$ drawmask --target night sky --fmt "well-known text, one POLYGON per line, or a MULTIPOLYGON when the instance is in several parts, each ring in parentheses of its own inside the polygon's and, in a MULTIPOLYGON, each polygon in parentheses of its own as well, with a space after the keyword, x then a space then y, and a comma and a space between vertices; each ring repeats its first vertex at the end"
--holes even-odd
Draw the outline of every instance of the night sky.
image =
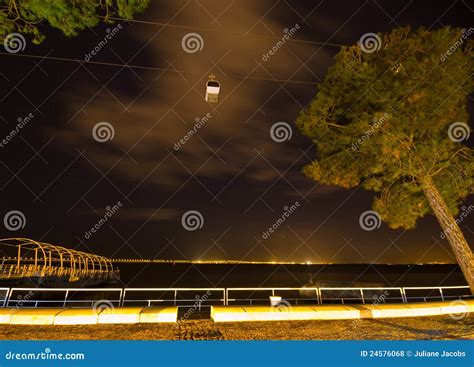
MULTIPOLYGON (((359 215, 370 209, 374 193, 319 185, 302 175, 301 168, 315 158, 315 148, 293 125, 298 113, 312 98, 339 48, 335 44, 354 44, 367 32, 386 32, 403 25, 433 29, 447 25, 468 28, 472 25, 474 7, 471 1, 156 1, 133 22, 119 21, 112 25, 102 24, 71 39, 45 26, 46 40, 38 47, 27 38, 25 50, 13 55, 0 50, 0 135, 6 137, 22 117, 34 116, 0 151, 1 218, 14 209, 22 212, 26 220, 24 228, 11 232, 1 223, 1 237, 27 237, 116 258, 192 259, 196 260, 229 259, 245 260, 380 263, 454 262, 448 243, 440 238, 441 229, 432 215, 423 219, 413 231, 391 230, 383 222, 380 228, 367 232, 359 226, 359 215), (222 86, 218 104, 208 104, 204 99, 206 81, 213 72, 222 86), (291 125, 291 138, 278 143, 270 136, 271 127, 280 121, 291 125), (183 227, 182 215, 191 210, 200 212, 203 227, 190 231, 183 227), (113 139, 101 143, 93 137, 94 126, 105 121, 113 127, 113 139), (197 33, 202 39, 202 48, 193 53, 184 51, 181 40, 189 33, 197 33), (267 61, 262 60, 283 34, 295 27, 299 29, 267 61), (295 202, 299 204, 273 234, 263 235, 295 202), (88 233, 113 205, 122 204, 94 233, 88 233), (46 59, 42 56, 121 64, 116 66, 46 59), (181 147, 174 147, 205 116, 206 120, 181 147), (86 56, 110 33, 114 36, 93 56, 86 56), (131 69, 128 65, 149 67, 131 69)), ((460 224, 469 243, 474 241, 474 214, 460 224)), ((469 109, 472 117, 474 109, 471 97, 469 109)), ((472 197, 464 205, 474 204, 472 197)))

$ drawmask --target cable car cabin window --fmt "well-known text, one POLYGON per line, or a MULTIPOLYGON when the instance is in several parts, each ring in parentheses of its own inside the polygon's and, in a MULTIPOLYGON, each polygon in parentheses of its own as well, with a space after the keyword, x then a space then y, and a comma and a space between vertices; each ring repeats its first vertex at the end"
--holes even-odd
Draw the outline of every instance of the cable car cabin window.
POLYGON ((211 93, 207 93, 205 98, 206 102, 217 103, 218 101, 218 94, 211 93))
POLYGON ((214 87, 218 87, 220 86, 218 82, 216 81, 208 81, 207 86, 214 87))

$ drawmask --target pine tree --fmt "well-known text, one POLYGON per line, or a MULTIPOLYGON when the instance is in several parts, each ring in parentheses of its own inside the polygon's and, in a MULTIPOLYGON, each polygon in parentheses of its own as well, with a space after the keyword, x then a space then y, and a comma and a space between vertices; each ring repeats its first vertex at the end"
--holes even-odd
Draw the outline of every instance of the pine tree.
POLYGON ((149 4, 149 0, 38 0, 0 0, 0 41, 3 41, 5 37, 9 34, 17 32, 25 34, 29 34, 33 36, 33 42, 37 44, 41 43, 45 37, 40 28, 45 23, 49 23, 49 25, 60 30, 67 36, 76 36, 78 32, 87 28, 96 26, 101 21, 110 22, 111 18, 115 16, 130 19, 137 13, 144 11, 149 4))
POLYGON ((403 27, 381 36, 373 34, 352 46, 342 47, 313 100, 297 119, 298 127, 315 142, 318 158, 303 170, 307 176, 323 184, 336 185, 349 189, 358 186, 377 193, 372 207, 391 228, 413 229, 418 219, 430 213, 435 215, 474 295, 474 256, 458 225, 460 218, 465 215, 459 207, 467 196, 473 193, 474 179, 474 153, 466 144, 469 134, 467 101, 474 88, 472 73, 474 69, 474 55, 469 36, 474 33, 474 29, 464 30, 447 27, 433 31, 403 27))

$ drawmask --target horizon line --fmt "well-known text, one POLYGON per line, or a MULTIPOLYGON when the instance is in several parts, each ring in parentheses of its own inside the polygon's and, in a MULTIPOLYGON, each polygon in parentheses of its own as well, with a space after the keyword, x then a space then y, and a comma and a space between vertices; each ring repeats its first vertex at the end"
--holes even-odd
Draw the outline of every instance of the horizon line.
POLYGON ((114 259, 108 259, 113 263, 172 263, 195 264, 246 264, 253 265, 251 264, 260 265, 258 264, 267 265, 459 265, 455 263, 445 262, 435 262, 413 263, 361 263, 329 262, 297 261, 266 261, 234 260, 201 260, 179 259, 180 260, 172 259, 132 259, 118 258, 114 259))

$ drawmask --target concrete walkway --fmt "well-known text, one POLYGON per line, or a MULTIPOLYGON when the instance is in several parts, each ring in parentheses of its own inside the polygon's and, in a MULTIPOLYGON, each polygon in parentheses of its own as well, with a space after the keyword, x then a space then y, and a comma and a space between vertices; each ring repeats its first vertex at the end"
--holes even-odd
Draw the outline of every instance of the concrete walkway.
POLYGON ((21 325, 74 325, 97 324, 126 324, 149 323, 175 323, 177 320, 177 307, 124 307, 123 308, 107 309, 99 310, 79 308, 64 308, 8 309, 4 308, 0 310, 0 324, 21 325))
MULTIPOLYGON (((371 305, 329 305, 272 307, 262 306, 211 306, 211 318, 216 322, 263 321, 316 320, 370 319, 443 315, 450 315, 453 319, 462 318, 474 311, 474 300, 458 300, 449 302, 438 302, 403 304, 371 305)), ((0 324, 15 325, 74 325, 160 323, 177 323, 178 307, 121 307, 121 308, 97 310, 80 308, 38 308, 34 309, 0 308, 0 324)))
POLYGON ((256 321, 313 320, 371 319, 403 317, 446 315, 450 315, 454 318, 458 317, 461 318, 471 312, 474 312, 474 300, 465 301, 457 300, 459 301, 403 304, 365 305, 330 305, 280 307, 264 307, 260 306, 248 307, 232 307, 214 306, 211 311, 211 317, 216 322, 256 321))

